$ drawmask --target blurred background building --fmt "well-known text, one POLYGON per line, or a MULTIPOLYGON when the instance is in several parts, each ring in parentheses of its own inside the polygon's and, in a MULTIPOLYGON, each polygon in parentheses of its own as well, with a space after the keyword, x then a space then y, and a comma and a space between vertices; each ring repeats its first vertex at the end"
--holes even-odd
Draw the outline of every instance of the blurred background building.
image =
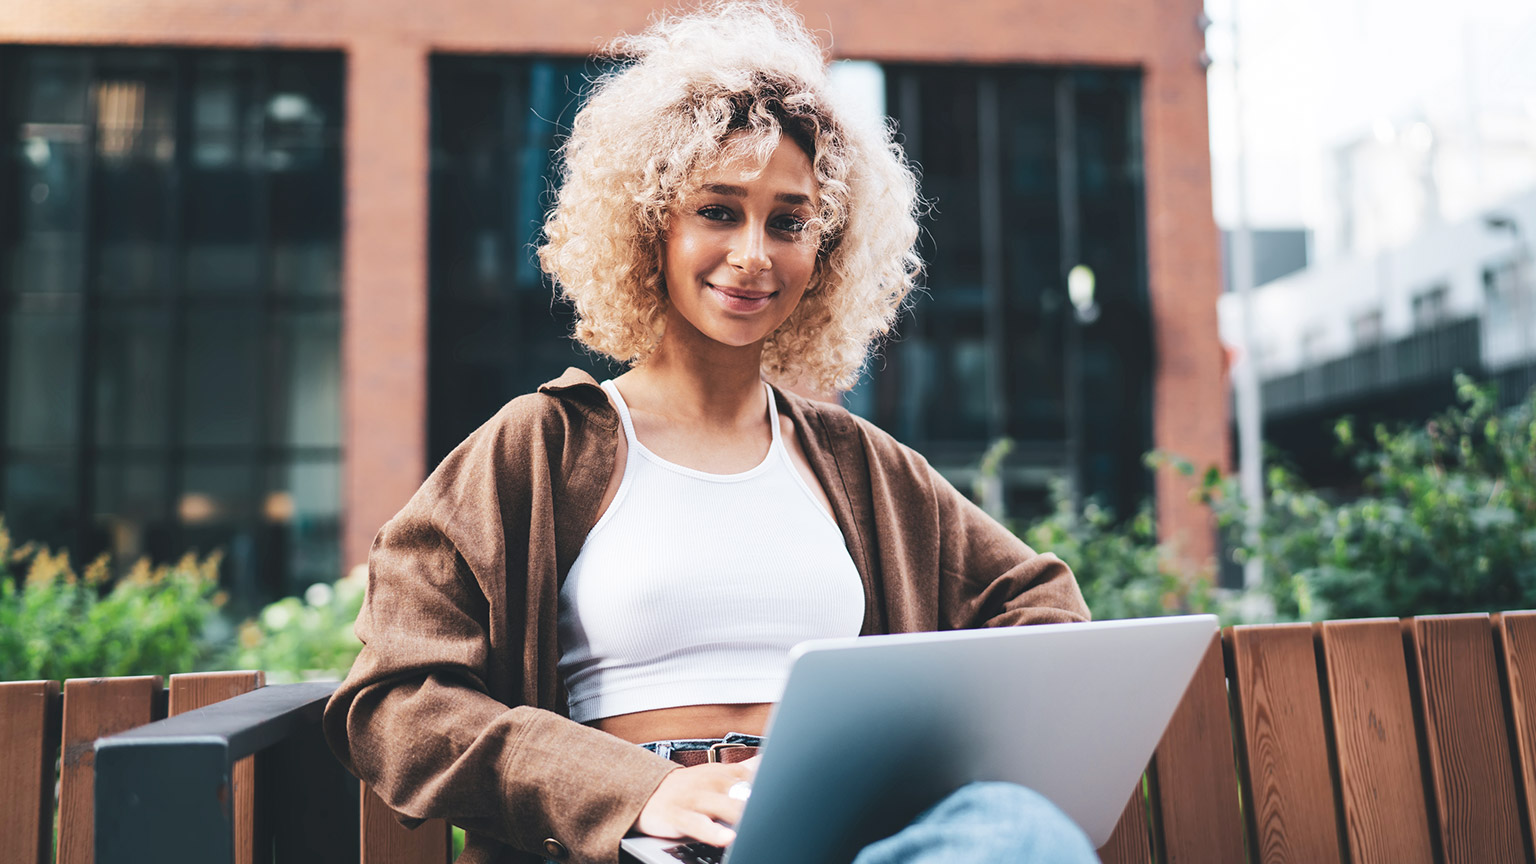
MULTIPOLYGON (((1339 455, 1332 427, 1345 414, 1366 422, 1422 420, 1454 402, 1456 372, 1496 384, 1505 403, 1524 398, 1536 381, 1536 128, 1536 7, 1522 0, 1478 0, 1469 3, 1294 0, 1210 0, 1211 103, 1215 210, 1225 235, 1245 226, 1253 233, 1253 344, 1244 344, 1242 296, 1226 292, 1220 302, 1221 332, 1240 362, 1253 362, 1258 376, 1264 440, 1313 484, 1348 489, 1355 481, 1355 468, 1339 455)), ((1235 283, 1230 254, 1225 267, 1228 288, 1235 283)))
MULTIPOLYGON (((587 57, 606 37, 645 25, 649 3, 340 2, 54 0, 0 7, 0 130, 8 147, 0 172, 0 506, 16 535, 122 561, 222 546, 235 597, 249 604, 334 576, 364 558, 373 535, 453 446, 502 404, 572 365, 611 371, 568 341, 569 312, 552 301, 532 252, 550 194, 552 155, 599 66, 587 57)), ((1128 0, 1038 0, 1032 4, 808 1, 798 6, 811 25, 834 33, 837 87, 855 104, 892 117, 936 207, 926 225, 927 291, 846 403, 915 447, 966 489, 988 444, 1005 436, 1017 442, 987 497, 1019 517, 1042 511, 1053 480, 1125 512, 1154 496, 1161 533, 1198 565, 1213 554, 1212 528, 1177 477, 1151 475, 1140 458, 1155 446, 1205 465, 1229 460, 1223 356, 1217 336, 1218 239, 1212 217, 1203 23, 1196 0, 1154 5, 1128 0)))

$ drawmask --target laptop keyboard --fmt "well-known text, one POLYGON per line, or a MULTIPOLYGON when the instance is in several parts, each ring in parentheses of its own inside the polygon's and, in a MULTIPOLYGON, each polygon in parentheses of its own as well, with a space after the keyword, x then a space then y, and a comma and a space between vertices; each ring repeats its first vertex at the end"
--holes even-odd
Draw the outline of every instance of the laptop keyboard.
POLYGON ((692 843, 669 847, 665 851, 673 857, 689 864, 721 864, 725 855, 725 848, 699 843, 692 843))

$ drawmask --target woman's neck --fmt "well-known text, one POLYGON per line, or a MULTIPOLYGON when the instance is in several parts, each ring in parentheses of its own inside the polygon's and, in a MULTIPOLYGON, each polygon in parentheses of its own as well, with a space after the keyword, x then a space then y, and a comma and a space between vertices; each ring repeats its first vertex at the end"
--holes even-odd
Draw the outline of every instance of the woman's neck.
POLYGON ((660 347, 645 363, 620 377, 643 409, 689 425, 731 427, 761 422, 764 396, 760 372, 761 351, 742 351, 751 354, 750 358, 728 358, 737 362, 698 362, 676 351, 669 352, 660 347))
POLYGON ((707 338, 689 339, 688 327, 670 327, 657 350, 641 365, 620 378, 645 409, 665 416, 675 422, 714 427, 734 427, 761 422, 764 399, 761 377, 762 343, 744 346, 727 346, 707 338))

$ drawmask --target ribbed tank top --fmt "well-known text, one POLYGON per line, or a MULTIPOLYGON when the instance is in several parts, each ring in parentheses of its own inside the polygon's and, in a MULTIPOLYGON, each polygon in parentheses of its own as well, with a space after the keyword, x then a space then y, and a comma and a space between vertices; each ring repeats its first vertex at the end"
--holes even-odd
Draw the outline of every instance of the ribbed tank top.
POLYGON ((649 451, 637 438, 627 406, 612 380, 602 383, 618 409, 628 444, 628 455, 617 495, 589 533, 560 591, 558 625, 561 654, 558 668, 566 684, 571 717, 579 722, 647 710, 688 705, 777 702, 783 691, 790 647, 805 639, 858 635, 864 614, 863 586, 839 528, 806 485, 781 440, 774 397, 766 384, 772 440, 767 456, 753 469, 734 474, 711 474, 674 464, 649 451))

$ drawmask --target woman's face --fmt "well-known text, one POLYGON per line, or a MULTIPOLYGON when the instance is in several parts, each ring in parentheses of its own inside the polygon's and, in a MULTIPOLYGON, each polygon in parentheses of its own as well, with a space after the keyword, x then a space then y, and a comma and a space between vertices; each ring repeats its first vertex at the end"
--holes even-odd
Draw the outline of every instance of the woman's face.
POLYGON ((760 344, 786 320, 802 298, 815 268, 818 244, 806 224, 819 208, 813 171, 806 153, 784 136, 762 172, 752 179, 746 166, 728 164, 705 173, 697 191, 672 214, 662 245, 662 269, 670 303, 667 318, 667 333, 697 334, 721 344, 737 347, 760 344))

